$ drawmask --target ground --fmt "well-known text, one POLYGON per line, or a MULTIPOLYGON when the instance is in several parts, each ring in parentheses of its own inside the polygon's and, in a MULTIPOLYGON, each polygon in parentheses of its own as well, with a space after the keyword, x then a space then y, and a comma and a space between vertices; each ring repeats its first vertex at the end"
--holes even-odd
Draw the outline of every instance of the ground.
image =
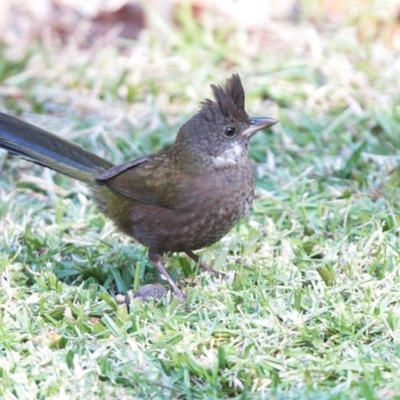
POLYGON ((133 299, 129 310, 116 302, 117 294, 133 291, 146 284, 158 282, 166 286, 147 259, 146 249, 120 234, 96 209, 85 186, 0 151, 0 397, 6 399, 162 398, 361 399, 400 399, 400 253, 399 249, 400 129, 400 30, 396 16, 400 9, 398 2, 350 1, 332 11, 330 2, 299 2, 287 15, 281 11, 256 28, 203 11, 200 16, 184 3, 175 7, 173 21, 154 23, 134 40, 109 37, 81 40, 78 27, 67 39, 58 37, 49 27, 33 37, 6 35, 0 50, 0 109, 72 140, 117 164, 170 146, 180 125, 198 110, 200 100, 211 96, 210 83, 223 84, 232 73, 240 73, 246 92, 246 109, 250 115, 275 117, 280 121, 271 131, 257 134, 249 148, 257 182, 257 196, 250 214, 216 245, 198 252, 202 259, 227 275, 219 279, 201 271, 182 254, 174 254, 166 260, 169 271, 188 297, 183 305, 170 292, 162 300, 145 303, 133 299))

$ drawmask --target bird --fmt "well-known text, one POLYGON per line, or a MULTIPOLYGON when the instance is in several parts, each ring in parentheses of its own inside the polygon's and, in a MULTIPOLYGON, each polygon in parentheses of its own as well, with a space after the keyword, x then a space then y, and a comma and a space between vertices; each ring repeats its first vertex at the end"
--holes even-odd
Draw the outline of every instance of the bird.
POLYGON ((170 286, 178 298, 184 301, 186 296, 168 273, 164 264, 164 256, 172 252, 183 252, 208 272, 217 273, 193 252, 213 244, 224 236, 248 213, 254 197, 255 182, 248 154, 249 143, 254 134, 277 123, 276 119, 268 117, 250 117, 245 110, 245 95, 240 76, 234 73, 223 86, 211 84, 214 100, 206 99, 201 102, 198 112, 180 127, 174 142, 170 147, 157 153, 116 165, 81 147, 56 135, 8 114, 0 113, 0 147, 8 152, 87 184, 100 211, 113 221, 118 230, 134 239, 148 249, 148 259, 170 286))

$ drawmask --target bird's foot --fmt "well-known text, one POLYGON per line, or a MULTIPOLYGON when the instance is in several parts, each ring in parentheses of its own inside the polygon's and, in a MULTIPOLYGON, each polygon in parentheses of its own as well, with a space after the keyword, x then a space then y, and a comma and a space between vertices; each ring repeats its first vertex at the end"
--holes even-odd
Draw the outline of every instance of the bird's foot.
POLYGON ((206 271, 209 272, 215 276, 219 278, 221 278, 225 276, 225 274, 219 271, 217 271, 212 268, 206 263, 199 258, 195 253, 189 250, 185 252, 189 257, 197 263, 198 263, 201 268, 206 271))
POLYGON ((177 296, 180 300, 185 301, 186 297, 183 293, 170 276, 162 263, 162 255, 158 254, 159 253, 151 252, 149 250, 149 258, 158 271, 161 277, 167 281, 174 291, 177 296))

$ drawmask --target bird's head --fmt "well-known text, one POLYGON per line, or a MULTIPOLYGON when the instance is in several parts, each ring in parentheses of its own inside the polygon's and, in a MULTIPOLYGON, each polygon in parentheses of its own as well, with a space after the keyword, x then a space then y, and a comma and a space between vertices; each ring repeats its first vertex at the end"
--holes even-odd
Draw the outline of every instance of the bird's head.
POLYGON ((183 125, 179 131, 174 147, 174 152, 184 159, 191 159, 195 156, 214 168, 224 168, 247 159, 247 148, 251 137, 258 131, 276 124, 278 121, 272 118, 257 118, 249 117, 245 110, 245 95, 239 74, 234 74, 227 81, 224 88, 220 86, 211 85, 215 100, 206 99, 201 105, 199 112, 183 125))

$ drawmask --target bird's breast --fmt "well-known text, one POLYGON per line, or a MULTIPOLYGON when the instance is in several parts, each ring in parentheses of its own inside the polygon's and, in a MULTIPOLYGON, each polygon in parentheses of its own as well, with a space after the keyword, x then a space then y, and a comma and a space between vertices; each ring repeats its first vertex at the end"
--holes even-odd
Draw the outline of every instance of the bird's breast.
POLYGON ((254 190, 254 181, 251 169, 248 163, 226 169, 216 170, 211 173, 200 175, 192 179, 186 189, 180 191, 175 200, 174 204, 169 207, 145 204, 137 204, 131 210, 132 236, 147 247, 162 251, 179 251, 194 250, 213 244, 226 234, 248 211, 252 203, 254 190))

